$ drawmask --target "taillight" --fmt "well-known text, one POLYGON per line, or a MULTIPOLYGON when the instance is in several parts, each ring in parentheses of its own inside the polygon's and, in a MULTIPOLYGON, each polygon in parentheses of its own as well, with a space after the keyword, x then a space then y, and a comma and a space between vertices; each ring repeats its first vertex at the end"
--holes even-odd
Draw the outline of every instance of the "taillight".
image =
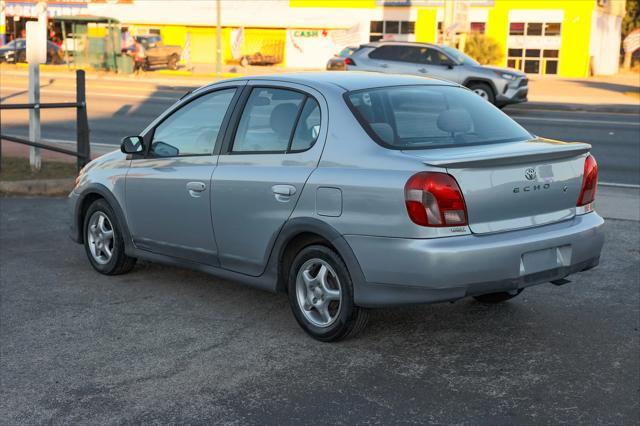
POLYGON ((462 226, 467 225, 467 211, 462 193, 455 179, 449 174, 434 172, 422 172, 412 176, 405 185, 405 201, 410 220, 419 225, 433 227, 462 226))
POLYGON ((348 57, 344 59, 344 64, 347 65, 355 66, 356 64, 354 60, 349 57, 348 57))
POLYGON ((589 155, 585 160, 583 179, 579 198, 576 206, 583 206, 592 203, 595 199, 597 189, 598 171, 597 163, 593 155, 589 155))

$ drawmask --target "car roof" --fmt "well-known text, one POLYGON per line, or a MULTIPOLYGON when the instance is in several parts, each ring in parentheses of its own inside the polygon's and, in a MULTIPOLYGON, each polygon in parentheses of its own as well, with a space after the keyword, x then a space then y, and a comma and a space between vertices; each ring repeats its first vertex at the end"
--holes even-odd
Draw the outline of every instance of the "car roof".
POLYGON ((367 47, 376 48, 387 45, 408 46, 436 47, 439 47, 439 45, 431 43, 421 42, 396 41, 395 41, 380 41, 376 42, 371 42, 363 44, 359 47, 367 47))
POLYGON ((432 78, 404 75, 386 74, 374 72, 350 71, 326 71, 324 72, 302 72, 264 75, 238 78, 238 80, 265 81, 275 81, 295 83, 305 85, 320 90, 324 87, 340 88, 346 91, 351 91, 378 87, 416 85, 436 85, 457 86, 457 84, 448 81, 432 78))

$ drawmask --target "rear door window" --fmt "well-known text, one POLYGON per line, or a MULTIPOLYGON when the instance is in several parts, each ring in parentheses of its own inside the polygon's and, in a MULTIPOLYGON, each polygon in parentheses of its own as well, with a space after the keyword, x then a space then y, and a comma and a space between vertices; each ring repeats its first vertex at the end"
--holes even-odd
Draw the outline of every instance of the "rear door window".
POLYGON ((306 99, 306 95, 296 91, 272 88, 254 88, 249 96, 237 129, 232 148, 232 152, 285 152, 289 145, 299 113, 306 99))
POLYGON ((370 58, 374 59, 395 61, 400 60, 401 57, 406 56, 404 46, 395 46, 390 45, 386 46, 382 46, 372 51, 369 55, 370 58))

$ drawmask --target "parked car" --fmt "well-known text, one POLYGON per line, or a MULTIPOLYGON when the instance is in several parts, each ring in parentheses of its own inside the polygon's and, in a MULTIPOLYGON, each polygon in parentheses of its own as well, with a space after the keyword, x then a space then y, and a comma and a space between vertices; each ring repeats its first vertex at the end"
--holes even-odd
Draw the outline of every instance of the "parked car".
MULTIPOLYGON (((26 39, 22 38, 18 38, 13 40, 0 48, 0 62, 13 63, 22 62, 26 62, 26 39)), ((47 63, 54 64, 59 64, 63 63, 63 53, 59 46, 47 40, 47 63)))
POLYGON ((146 67, 149 68, 155 66, 165 66, 169 69, 173 70, 177 69, 182 52, 182 47, 175 45, 165 45, 160 35, 147 35, 145 36, 136 36, 135 39, 144 47, 147 60, 146 61, 146 67))
POLYGON ((527 101, 528 89, 528 80, 525 73, 513 69, 482 65, 458 50, 448 46, 424 43, 382 41, 363 45, 350 55, 350 59, 347 63, 347 70, 371 71, 432 77, 448 80, 465 86, 483 98, 499 107, 527 101))
POLYGON ((70 197, 72 239, 84 245, 90 264, 101 274, 122 274, 133 268, 137 258, 187 267, 268 290, 287 293, 294 316, 304 330, 318 340, 333 341, 354 333, 365 326, 369 307, 450 301, 470 296, 487 303, 505 302, 530 286, 547 282, 563 284, 568 276, 597 266, 603 242, 603 219, 593 210, 598 170, 588 144, 559 142, 534 136, 496 108, 462 86, 435 79, 354 72, 327 72, 238 78, 207 85, 187 95, 153 121, 140 135, 123 138, 121 149, 94 160, 81 171, 70 197))
POLYGON ((345 59, 349 57, 354 51, 358 49, 358 47, 346 47, 340 51, 340 52, 330 59, 327 63, 326 69, 334 71, 337 70, 341 71, 346 69, 345 59))

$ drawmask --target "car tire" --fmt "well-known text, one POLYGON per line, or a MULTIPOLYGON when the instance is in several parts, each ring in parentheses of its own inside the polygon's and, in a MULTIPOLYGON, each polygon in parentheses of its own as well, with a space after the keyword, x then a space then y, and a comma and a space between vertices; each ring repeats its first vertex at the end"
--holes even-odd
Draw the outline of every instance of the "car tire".
POLYGON ((178 68, 179 57, 178 56, 174 54, 175 55, 171 55, 168 59, 167 68, 171 70, 177 70, 178 68))
POLYGON ((337 341, 355 335, 365 327, 368 317, 368 310, 354 305, 353 290, 352 282, 347 268, 340 256, 328 247, 320 245, 311 245, 302 249, 293 260, 288 275, 288 296, 292 311, 299 325, 312 337, 320 341, 327 342, 337 341))
POLYGON ((85 215, 84 222, 84 244, 85 250, 91 264, 96 271, 106 275, 114 275, 123 274, 130 271, 134 266, 136 262, 136 258, 130 257, 125 254, 124 240, 121 228, 116 216, 113 210, 106 200, 100 199, 93 202, 89 207, 85 215))
POLYGON ((524 289, 519 289, 514 293, 506 292, 502 292, 492 293, 475 296, 473 298, 482 303, 489 304, 495 304, 507 301, 519 295, 524 289))
POLYGON ((469 89, 478 95, 492 104, 495 104, 495 97, 494 93, 492 89, 488 84, 484 83, 472 83, 468 85, 469 89))

